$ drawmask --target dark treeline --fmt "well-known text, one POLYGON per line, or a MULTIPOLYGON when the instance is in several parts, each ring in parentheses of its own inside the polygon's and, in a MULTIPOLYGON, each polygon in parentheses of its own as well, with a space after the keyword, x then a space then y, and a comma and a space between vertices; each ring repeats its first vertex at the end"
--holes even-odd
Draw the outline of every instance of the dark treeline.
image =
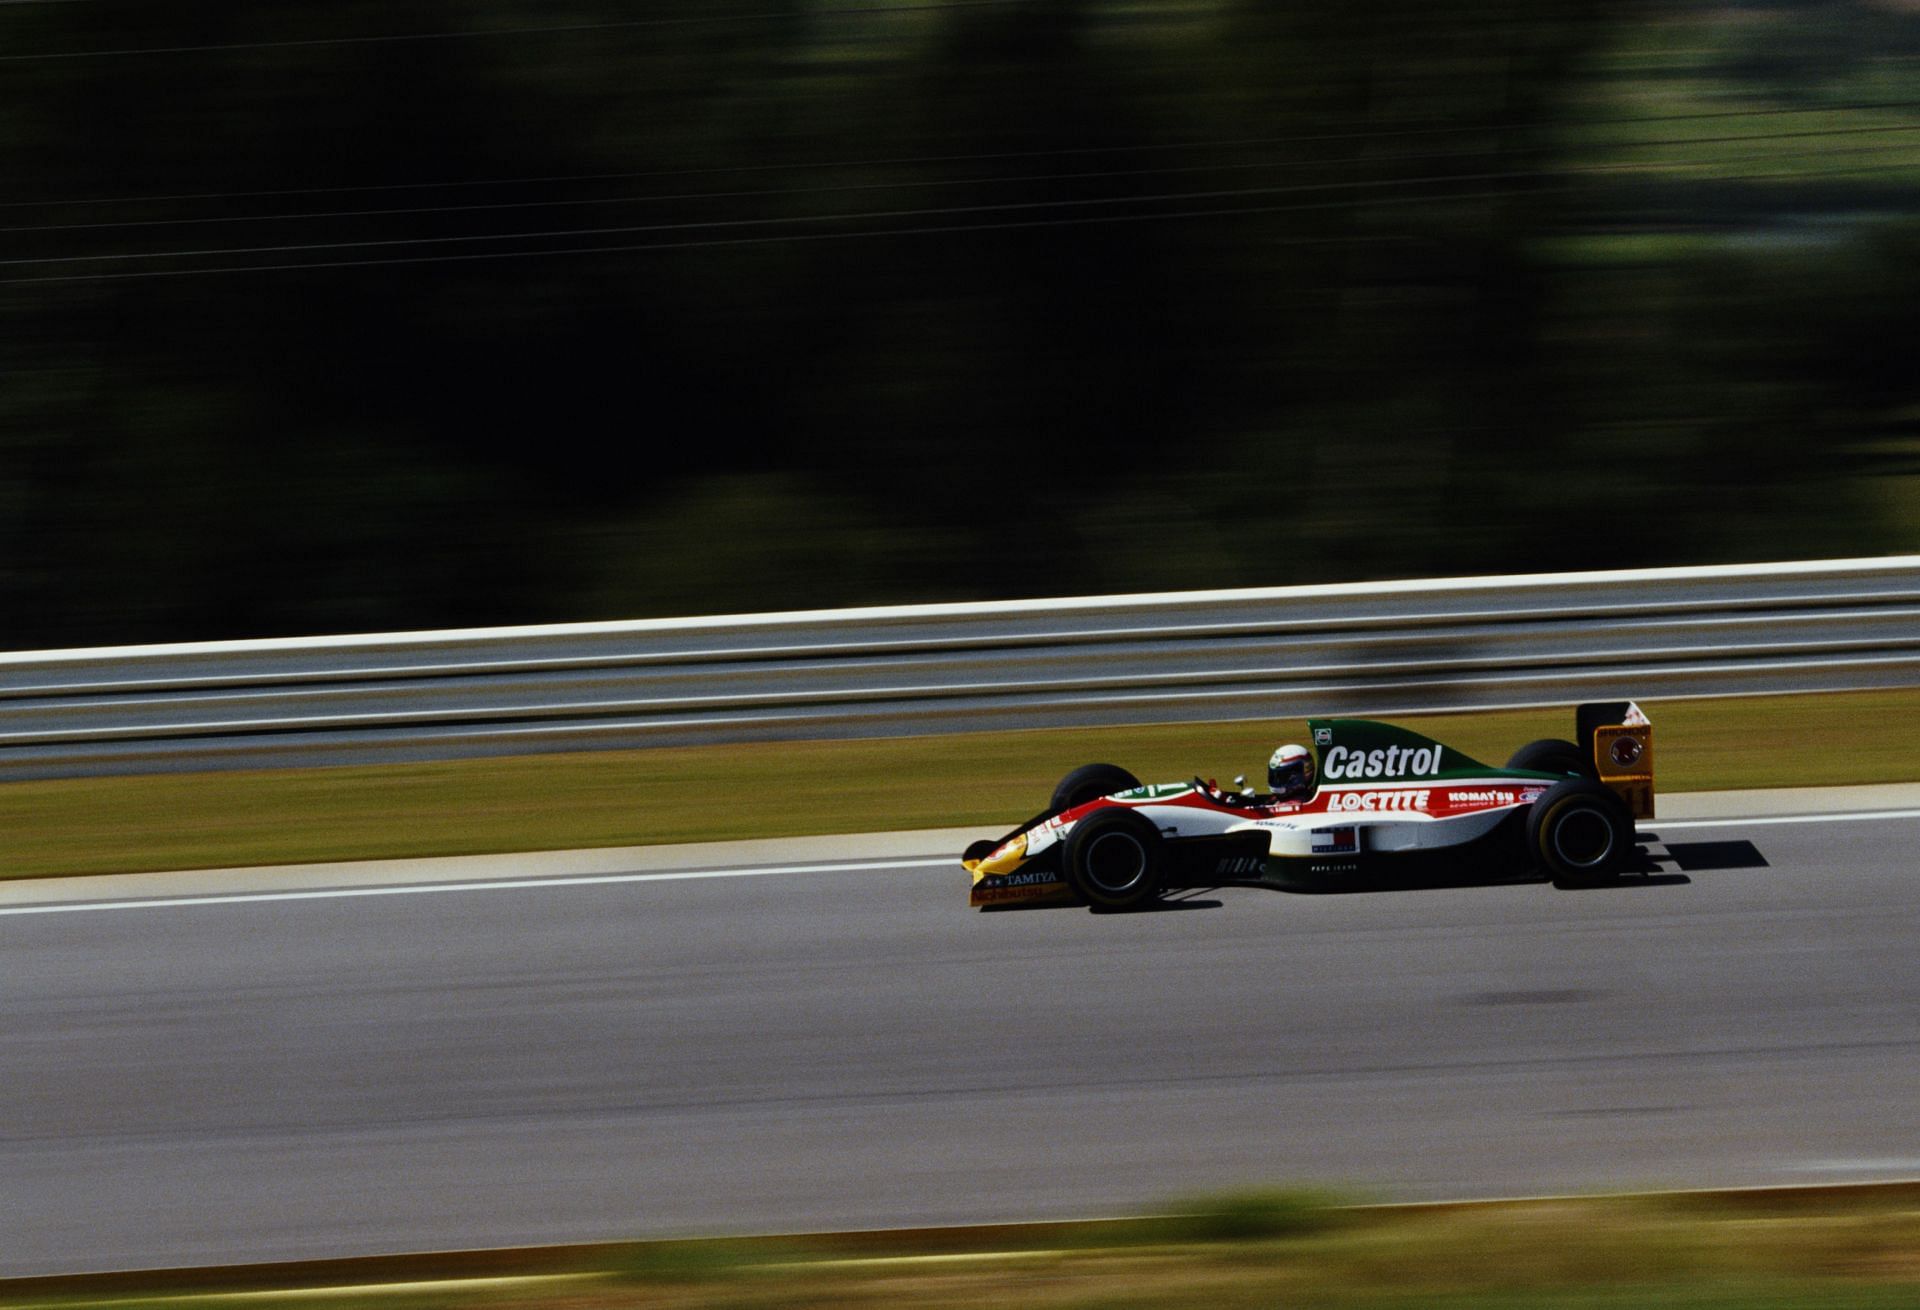
MULTIPOLYGON (((1016 0, 952 5, 460 0, 78 2, 0 8, 0 648, 1880 552, 1920 546, 1914 456, 1920 244, 1904 177, 1727 180, 1616 166, 1594 146, 1597 122, 1617 141, 1677 130, 1658 80, 1628 57, 1653 19, 1581 0, 1275 5, 1269 0, 1016 0)), ((1830 108, 1792 122, 1847 125, 1861 55, 1837 37, 1809 70, 1747 35, 1727 47, 1727 105, 1830 108)), ((1824 22, 1913 34, 1911 14, 1833 3, 1824 22)), ((1908 64, 1888 63, 1869 100, 1897 101, 1908 64)), ((1769 6, 1754 22, 1806 23, 1795 7, 1769 6)))

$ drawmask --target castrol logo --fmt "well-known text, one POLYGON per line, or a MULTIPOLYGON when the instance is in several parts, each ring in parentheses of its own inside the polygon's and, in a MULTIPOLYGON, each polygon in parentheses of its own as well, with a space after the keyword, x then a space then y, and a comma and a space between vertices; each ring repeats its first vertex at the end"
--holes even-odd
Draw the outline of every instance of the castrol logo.
POLYGON ((1323 764, 1324 777, 1330 780, 1366 780, 1407 777, 1429 777, 1439 774, 1442 748, 1431 746, 1409 749, 1398 745, 1362 751, 1351 750, 1343 746, 1334 746, 1326 752, 1323 764))

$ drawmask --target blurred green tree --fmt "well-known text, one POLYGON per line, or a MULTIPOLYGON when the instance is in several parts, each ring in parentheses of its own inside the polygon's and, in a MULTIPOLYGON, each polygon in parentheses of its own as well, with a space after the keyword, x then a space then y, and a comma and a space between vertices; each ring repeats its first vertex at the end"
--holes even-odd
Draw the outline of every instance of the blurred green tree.
POLYGON ((1748 204, 1653 171, 1583 170, 1577 141, 1622 73, 1608 60, 1652 19, 1585 0, 1384 1, 1288 8, 1246 0, 993 0, 938 6, 761 1, 736 8, 465 0, 329 4, 98 1, 0 10, 0 598, 12 647, 1849 553, 1915 546, 1910 460, 1915 234, 1880 222, 1786 251, 1763 242, 1621 261, 1619 239, 1701 226, 1698 207, 1748 204))

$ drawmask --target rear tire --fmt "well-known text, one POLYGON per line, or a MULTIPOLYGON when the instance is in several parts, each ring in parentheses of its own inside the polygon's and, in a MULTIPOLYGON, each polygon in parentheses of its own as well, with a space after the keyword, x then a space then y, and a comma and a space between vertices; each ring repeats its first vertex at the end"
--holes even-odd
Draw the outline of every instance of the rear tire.
POLYGON ((1547 773, 1573 775, 1597 781, 1597 771, 1592 761, 1572 742, 1556 739, 1544 739, 1528 743, 1517 750, 1507 763, 1507 768, 1547 773))
POLYGON ((1159 895, 1161 875, 1160 834, 1151 823, 1124 808, 1100 809, 1075 824, 1067 837, 1062 855, 1067 881, 1074 890, 1096 908, 1116 910, 1137 908, 1159 895))
POLYGON ((1619 798, 1607 788, 1588 780, 1571 778, 1550 788, 1531 808, 1526 824, 1527 846, 1532 857, 1559 885, 1590 886, 1609 880, 1621 872, 1636 849, 1634 822, 1619 798))
POLYGON ((1049 808, 1050 813, 1060 813, 1099 798, 1123 791, 1136 789, 1141 786, 1139 780, 1127 770, 1110 764, 1095 763, 1081 766, 1067 774, 1054 789, 1049 808))

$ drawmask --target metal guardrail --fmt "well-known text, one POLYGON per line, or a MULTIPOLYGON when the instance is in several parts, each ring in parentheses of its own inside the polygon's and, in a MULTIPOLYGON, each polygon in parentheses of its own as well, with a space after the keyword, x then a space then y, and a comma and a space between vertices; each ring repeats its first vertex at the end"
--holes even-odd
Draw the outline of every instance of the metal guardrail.
POLYGON ((1396 713, 1645 698, 1920 685, 1920 555, 1879 559, 1339 585, 7 654, 0 656, 0 778, 287 766, 753 740, 933 734, 1001 728, 1396 713))

